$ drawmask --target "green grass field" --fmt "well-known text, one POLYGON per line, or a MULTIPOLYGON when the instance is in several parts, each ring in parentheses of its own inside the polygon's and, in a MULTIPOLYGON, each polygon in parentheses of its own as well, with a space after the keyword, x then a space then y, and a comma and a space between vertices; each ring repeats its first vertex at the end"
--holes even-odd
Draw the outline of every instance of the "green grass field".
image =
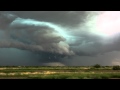
POLYGON ((58 66, 52 67, 54 66, 48 66, 44 67, 46 66, 36 67, 29 67, 25 66, 27 67, 20 66, 22 67, 18 66, 14 66, 8 67, 10 66, 3 66, 5 67, 0 67, 0 79, 119 79, 120 77, 120 70, 113 70, 113 67, 111 66, 102 66, 99 68, 91 67, 93 66, 84 67, 80 66, 82 67, 77 66, 75 67, 58 66))

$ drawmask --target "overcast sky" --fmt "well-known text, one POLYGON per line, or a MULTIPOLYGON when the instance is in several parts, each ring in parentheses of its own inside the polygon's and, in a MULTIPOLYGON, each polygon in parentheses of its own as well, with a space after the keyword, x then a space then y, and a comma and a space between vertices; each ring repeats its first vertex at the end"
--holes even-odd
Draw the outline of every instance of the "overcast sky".
POLYGON ((0 65, 29 65, 27 66, 36 65, 52 65, 73 66, 82 66, 98 64, 105 65, 113 65, 120 64, 120 46, 119 48, 120 42, 120 35, 119 37, 120 29, 120 11, 0 11, 0 65))

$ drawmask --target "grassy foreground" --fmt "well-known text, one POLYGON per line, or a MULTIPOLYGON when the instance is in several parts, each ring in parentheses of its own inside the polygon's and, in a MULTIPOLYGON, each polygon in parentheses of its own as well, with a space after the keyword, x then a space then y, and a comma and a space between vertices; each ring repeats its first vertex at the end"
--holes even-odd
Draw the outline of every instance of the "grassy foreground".
POLYGON ((18 66, 16 67, 12 66, 14 67, 0 67, 0 79, 115 79, 113 78, 119 79, 120 77, 120 70, 114 70, 113 71, 112 66, 106 66, 98 68, 95 68, 91 66, 92 67, 69 67, 63 66, 59 67, 61 66, 51 67, 53 66, 49 67, 48 66, 46 67, 22 67, 18 66))

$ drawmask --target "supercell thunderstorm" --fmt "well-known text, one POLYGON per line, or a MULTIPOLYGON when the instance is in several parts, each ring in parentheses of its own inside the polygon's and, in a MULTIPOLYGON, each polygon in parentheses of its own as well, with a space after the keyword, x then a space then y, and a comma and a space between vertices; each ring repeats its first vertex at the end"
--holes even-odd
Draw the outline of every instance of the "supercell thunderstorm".
MULTIPOLYGON (((61 12, 61 14, 59 13, 58 17, 64 17, 63 22, 62 22, 61 18, 57 18, 57 16, 56 15, 57 20, 53 21, 52 21, 51 17, 54 19, 54 17, 52 17, 52 13, 51 12, 51 16, 46 16, 45 19, 48 18, 48 21, 43 19, 39 20, 40 19, 28 17, 21 14, 21 16, 17 15, 18 12, 14 13, 15 12, 1 12, 0 15, 0 48, 1 48, 0 52, 3 52, 2 49, 11 48, 13 51, 13 53, 18 52, 23 52, 27 54, 25 55, 24 53, 23 57, 28 59, 27 55, 33 58, 33 57, 37 60, 43 62, 53 62, 53 61, 65 63, 66 65, 70 65, 69 62, 72 65, 78 65, 78 61, 74 61, 72 62, 72 59, 82 58, 85 56, 87 56, 83 59, 85 59, 89 56, 91 59, 91 56, 95 56, 110 52, 116 51, 120 51, 119 44, 120 44, 120 40, 119 36, 120 32, 120 11, 85 11, 83 12, 85 17, 84 17, 82 21, 78 21, 81 20, 80 13, 82 12, 68 11, 70 12, 65 11, 67 12, 61 12), (77 63, 73 64, 73 62, 77 63), (66 17, 65 19, 64 16, 66 17)), ((41 12, 41 15, 45 13, 47 13, 47 11, 45 12, 41 12)), ((3 57, 4 60, 4 56, 1 55, 0 57, 3 57)), ((57 15, 54 11, 53 13, 57 15)), ((41 16, 42 17, 45 17, 43 16, 45 15, 41 16)), ((40 18, 40 17, 39 15, 38 18, 40 18)), ((37 65, 39 64, 34 63, 37 65)))

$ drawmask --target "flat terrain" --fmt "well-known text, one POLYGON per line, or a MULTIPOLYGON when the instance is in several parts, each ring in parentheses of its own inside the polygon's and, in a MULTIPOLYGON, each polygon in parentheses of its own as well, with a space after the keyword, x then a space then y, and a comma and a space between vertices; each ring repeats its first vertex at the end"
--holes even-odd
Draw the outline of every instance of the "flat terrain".
POLYGON ((99 68, 95 68, 91 66, 92 67, 80 67, 78 66, 74 67, 58 66, 52 67, 54 66, 45 66, 47 67, 43 66, 37 67, 37 66, 35 67, 31 66, 33 67, 17 66, 10 66, 12 67, 6 66, 7 67, 3 66, 5 67, 0 67, 0 79, 119 79, 120 77, 120 70, 112 70, 112 66, 103 66, 99 68))

